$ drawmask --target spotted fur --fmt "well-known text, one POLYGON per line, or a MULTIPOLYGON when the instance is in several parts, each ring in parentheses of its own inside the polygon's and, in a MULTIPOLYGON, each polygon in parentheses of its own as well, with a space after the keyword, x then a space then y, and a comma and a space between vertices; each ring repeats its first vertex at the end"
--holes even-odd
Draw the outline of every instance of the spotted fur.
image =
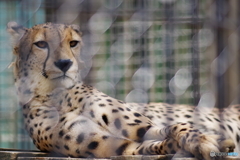
POLYGON ((215 111, 205 111, 191 106, 181 105, 172 105, 161 103, 140 104, 126 103, 108 96, 91 86, 86 85, 81 82, 79 75, 81 68, 80 52, 82 45, 81 34, 78 27, 74 25, 56 24, 49 23, 37 25, 30 29, 20 26, 14 22, 8 23, 8 30, 11 34, 13 38, 13 52, 16 58, 13 64, 15 81, 21 107, 22 105, 25 126, 29 134, 37 148, 43 151, 53 151, 71 157, 108 157, 116 155, 161 154, 173 154, 180 151, 188 152, 198 158, 211 159, 209 155, 210 151, 220 152, 221 151, 233 151, 235 147, 239 151, 240 127, 239 106, 232 106, 228 108, 223 112, 215 111))

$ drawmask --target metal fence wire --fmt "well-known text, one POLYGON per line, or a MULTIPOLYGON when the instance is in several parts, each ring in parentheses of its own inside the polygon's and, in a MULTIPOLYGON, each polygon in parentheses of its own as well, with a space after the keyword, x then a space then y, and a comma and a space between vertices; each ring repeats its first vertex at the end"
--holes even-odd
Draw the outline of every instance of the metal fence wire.
POLYGON ((72 23, 80 25, 83 35, 84 46, 82 51, 81 58, 85 63, 85 67, 81 72, 82 79, 87 83, 92 85, 111 96, 124 101, 141 103, 156 102, 176 103, 224 108, 230 104, 239 102, 239 63, 240 57, 238 53, 239 49, 239 29, 240 1, 236 0, 229 1, 224 0, 114 0, 22 0, 0 0, 0 100, 0 148, 34 149, 32 142, 25 131, 22 121, 22 113, 17 101, 11 69, 6 68, 12 61, 11 47, 6 30, 7 21, 16 21, 26 27, 30 27, 36 24, 48 22, 61 23, 72 23))

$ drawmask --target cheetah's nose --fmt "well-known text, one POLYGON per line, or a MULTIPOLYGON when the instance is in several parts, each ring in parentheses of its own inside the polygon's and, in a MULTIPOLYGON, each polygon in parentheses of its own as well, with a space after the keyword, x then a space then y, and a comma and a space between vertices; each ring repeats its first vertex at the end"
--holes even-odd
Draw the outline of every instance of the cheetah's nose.
POLYGON ((59 68, 59 69, 65 73, 71 66, 73 63, 70 59, 61 59, 59 60, 55 62, 54 61, 55 66, 59 68))

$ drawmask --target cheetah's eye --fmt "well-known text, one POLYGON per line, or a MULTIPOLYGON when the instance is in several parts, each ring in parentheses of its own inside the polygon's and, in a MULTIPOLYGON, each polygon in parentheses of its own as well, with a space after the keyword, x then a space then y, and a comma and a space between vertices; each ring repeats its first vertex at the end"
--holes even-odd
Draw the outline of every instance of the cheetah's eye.
POLYGON ((70 41, 70 47, 75 47, 79 42, 80 41, 70 41))
POLYGON ((44 41, 39 41, 34 43, 37 47, 42 48, 47 48, 48 47, 48 43, 44 41))

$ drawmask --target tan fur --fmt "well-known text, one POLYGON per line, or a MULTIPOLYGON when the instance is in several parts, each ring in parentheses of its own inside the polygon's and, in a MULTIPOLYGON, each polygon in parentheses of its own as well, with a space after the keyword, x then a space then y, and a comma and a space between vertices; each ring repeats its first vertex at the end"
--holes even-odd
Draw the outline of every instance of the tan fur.
MULTIPOLYGON (((81 68, 80 52, 82 45, 81 33, 76 25, 53 24, 49 23, 37 25, 30 29, 24 28, 13 22, 8 24, 8 30, 13 36, 14 41, 13 48, 13 52, 16 58, 13 64, 14 68, 14 75, 20 101, 23 111, 25 126, 34 143, 39 150, 57 152, 67 156, 76 157, 108 157, 116 155, 155 154, 164 154, 175 153, 179 151, 186 151, 191 153, 198 158, 213 159, 209 155, 210 151, 220 152, 221 150, 228 151, 233 150, 238 140, 234 136, 239 135, 239 129, 233 137, 235 145, 232 140, 218 135, 207 135, 194 128, 191 124, 198 125, 193 122, 193 116, 200 117, 200 112, 195 109, 195 107, 181 105, 175 106, 162 103, 138 104, 128 104, 108 96, 94 88, 83 84, 79 75, 81 68), (173 115, 177 114, 178 118, 171 118, 171 114, 167 115, 170 110, 173 115)), ((231 123, 238 125, 239 121, 231 123)), ((217 113, 211 113, 217 116, 217 113)))

